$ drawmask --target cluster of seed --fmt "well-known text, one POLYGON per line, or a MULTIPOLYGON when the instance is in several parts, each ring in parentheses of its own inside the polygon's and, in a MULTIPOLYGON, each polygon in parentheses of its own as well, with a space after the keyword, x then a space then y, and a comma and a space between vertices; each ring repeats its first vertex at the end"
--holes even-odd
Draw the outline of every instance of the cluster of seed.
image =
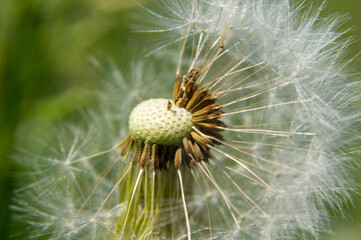
POLYGON ((122 156, 128 154, 134 148, 135 149, 131 160, 133 166, 139 162, 142 169, 151 162, 154 171, 160 169, 168 169, 172 163, 176 169, 180 169, 182 163, 186 163, 191 168, 199 162, 204 161, 208 161, 209 155, 209 146, 220 143, 223 139, 221 133, 224 126, 223 122, 219 119, 222 115, 221 107, 217 102, 217 98, 205 88, 198 89, 199 85, 197 81, 201 73, 199 69, 194 68, 183 76, 183 82, 177 74, 173 94, 173 101, 165 99, 150 99, 139 104, 132 112, 129 119, 129 133, 127 137, 123 142, 120 154, 122 156))

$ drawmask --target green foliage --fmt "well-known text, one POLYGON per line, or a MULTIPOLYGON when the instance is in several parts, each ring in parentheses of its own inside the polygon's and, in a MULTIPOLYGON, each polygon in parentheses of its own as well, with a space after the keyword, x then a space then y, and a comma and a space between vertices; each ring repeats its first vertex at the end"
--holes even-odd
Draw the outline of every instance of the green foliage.
POLYGON ((35 118, 39 121, 56 121, 62 118, 68 117, 80 107, 88 102, 89 98, 84 97, 84 85, 91 86, 93 76, 89 72, 89 63, 88 59, 100 49, 106 49, 107 52, 118 51, 124 46, 128 36, 128 30, 125 26, 126 12, 135 5, 126 0, 119 1, 81 0, 77 1, 63 0, 42 1, 38 0, 21 1, 17 0, 5 0, 1 2, 0 15, 0 146, 0 213, 0 239, 6 239, 8 226, 10 219, 7 209, 10 201, 13 182, 8 173, 14 170, 8 158, 16 130, 19 125, 35 118))

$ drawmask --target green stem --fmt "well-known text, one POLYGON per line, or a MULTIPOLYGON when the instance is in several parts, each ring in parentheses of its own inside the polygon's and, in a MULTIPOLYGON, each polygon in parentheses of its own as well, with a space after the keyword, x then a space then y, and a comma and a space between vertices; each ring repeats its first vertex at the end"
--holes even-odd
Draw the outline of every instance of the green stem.
MULTIPOLYGON (((120 189, 119 204, 126 204, 127 206, 122 213, 117 222, 117 233, 115 238, 119 237, 124 227, 122 239, 152 239, 157 234, 171 239, 178 233, 181 225, 185 225, 184 214, 182 206, 182 202, 179 182, 176 171, 173 166, 166 170, 162 170, 155 173, 155 182, 153 182, 153 173, 151 168, 145 168, 136 190, 134 190, 136 181, 140 171, 139 166, 134 166, 126 178, 120 189), (134 191, 134 195, 132 203, 129 202, 134 191)), ((185 198, 192 194, 192 190, 189 184, 185 184, 186 189, 185 194, 185 198)), ((184 169, 183 173, 186 178, 190 179, 190 173, 189 169, 184 169)))

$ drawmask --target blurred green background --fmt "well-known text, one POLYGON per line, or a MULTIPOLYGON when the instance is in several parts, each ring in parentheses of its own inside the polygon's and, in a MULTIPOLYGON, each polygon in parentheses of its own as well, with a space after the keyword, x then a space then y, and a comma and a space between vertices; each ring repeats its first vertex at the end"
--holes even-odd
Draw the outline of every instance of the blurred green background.
MULTIPOLYGON (((93 57, 116 59, 120 65, 128 60, 126 55, 131 47, 132 37, 129 28, 129 19, 128 12, 136 5, 130 0, 0 0, 0 7, 0 239, 9 239, 9 226, 11 219, 8 208, 14 183, 12 176, 13 168, 9 156, 17 129, 29 121, 54 122, 69 117, 89 101, 84 92, 85 88, 89 89, 96 80, 96 76, 93 72, 89 60, 93 57)), ((326 5, 326 12, 335 12, 348 15, 352 18, 344 24, 345 29, 352 28, 348 36, 354 36, 355 42, 350 49, 349 55, 354 56, 361 50, 361 1, 353 0, 329 0, 326 5)), ((335 227, 337 234, 331 239, 336 240, 356 240, 361 239, 361 211, 361 200, 355 203, 355 208, 349 210, 354 217, 353 221, 336 223, 335 227)))

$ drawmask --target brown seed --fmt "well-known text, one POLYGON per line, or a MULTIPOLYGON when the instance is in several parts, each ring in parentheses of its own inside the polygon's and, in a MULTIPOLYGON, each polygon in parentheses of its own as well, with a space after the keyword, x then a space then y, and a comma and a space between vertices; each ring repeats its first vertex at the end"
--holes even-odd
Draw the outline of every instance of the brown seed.
POLYGON ((215 103, 213 104, 212 104, 196 111, 193 111, 192 116, 199 116, 211 113, 218 111, 219 111, 220 105, 216 103, 215 103))
POLYGON ((152 159, 151 164, 153 168, 153 171, 157 171, 155 170, 159 169, 159 159, 158 146, 157 144, 153 144, 152 147, 152 159))
POLYGON ((199 101, 201 99, 205 96, 206 96, 207 92, 205 89, 200 89, 202 90, 197 91, 196 90, 194 94, 193 94, 191 98, 188 102, 186 106, 187 111, 188 110, 192 109, 194 105, 196 105, 199 101))
POLYGON ((196 82, 196 81, 200 75, 200 70, 197 68, 192 68, 187 74, 183 76, 183 85, 185 85, 190 82, 196 82))
POLYGON ((179 74, 177 74, 176 76, 173 92, 173 98, 175 102, 176 100, 176 99, 179 93, 180 85, 180 79, 181 81, 179 74))
POLYGON ((208 145, 212 143, 213 142, 209 139, 200 135, 195 132, 191 132, 191 135, 192 137, 199 145, 207 147, 206 146, 208 145))
POLYGON ((124 142, 121 148, 120 155, 120 156, 124 156, 128 151, 130 149, 131 149, 133 143, 133 139, 130 135, 129 133, 128 135, 124 141, 124 142))
POLYGON ((201 115, 203 116, 193 117, 192 115, 192 122, 197 123, 204 122, 210 120, 208 116, 209 115, 201 115))
POLYGON ((140 165, 142 169, 147 165, 150 159, 150 144, 148 143, 146 143, 142 153, 141 156, 140 161, 140 165))
POLYGON ((199 103, 197 103, 192 110, 194 112, 198 111, 202 109, 203 109, 203 108, 215 103, 216 101, 216 99, 212 96, 208 96, 204 97, 199 103))
POLYGON ((204 159, 204 157, 201 150, 199 146, 196 142, 194 142, 193 147, 195 158, 197 162, 205 160, 204 159))
POLYGON ((218 124, 214 123, 209 123, 201 122, 196 123, 203 127, 210 129, 219 129, 220 126, 218 124))
POLYGON ((192 153, 191 146, 190 148, 188 140, 185 136, 185 139, 184 137, 182 141, 183 145, 183 146, 187 155, 191 155, 192 153))
POLYGON ((174 102, 176 106, 179 106, 179 102, 180 102, 182 96, 183 96, 184 91, 181 87, 178 91, 178 95, 174 98, 174 102))
POLYGON ((137 142, 136 140, 135 150, 133 154, 133 156, 131 160, 132 166, 136 165, 139 161, 141 156, 142 148, 142 143, 139 139, 137 142))
POLYGON ((174 159, 175 159, 174 161, 174 165, 177 170, 180 170, 182 162, 182 149, 181 147, 176 150, 174 159))

